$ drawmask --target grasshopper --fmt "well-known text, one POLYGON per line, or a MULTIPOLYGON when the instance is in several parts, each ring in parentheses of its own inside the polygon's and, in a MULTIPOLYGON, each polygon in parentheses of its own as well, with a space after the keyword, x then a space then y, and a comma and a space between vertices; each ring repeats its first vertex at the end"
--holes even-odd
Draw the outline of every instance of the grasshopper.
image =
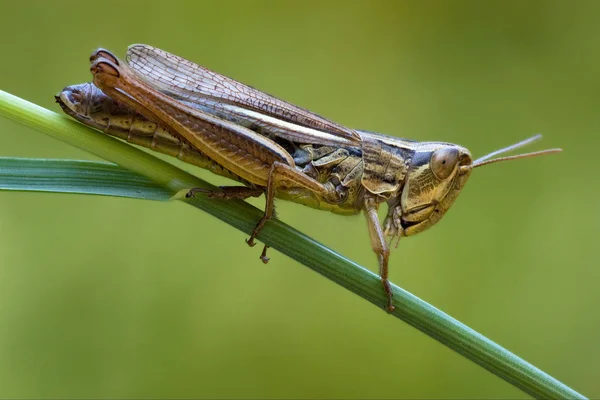
MULTIPOLYGON (((125 63, 105 49, 97 49, 90 58, 93 82, 67 87, 55 98, 65 112, 83 123, 125 140, 172 156, 238 182, 244 186, 226 186, 213 191, 192 188, 187 196, 202 192, 211 197, 229 199, 266 195, 265 213, 257 223, 247 242, 251 247, 267 221, 273 217, 275 197, 344 215, 359 214, 362 210, 366 216, 372 248, 378 257, 380 278, 387 297, 387 312, 395 310, 388 275, 389 250, 395 238, 397 247, 400 237, 416 235, 439 221, 454 202, 474 168, 496 162, 560 152, 554 149, 497 158, 493 157, 537 140, 539 135, 491 153, 474 161, 466 147, 444 142, 421 142, 348 128, 169 53, 147 45, 132 45, 128 49, 125 63), (378 217, 378 207, 385 202, 389 209, 382 225, 378 217)), ((261 255, 263 262, 268 261, 265 246, 261 255)))

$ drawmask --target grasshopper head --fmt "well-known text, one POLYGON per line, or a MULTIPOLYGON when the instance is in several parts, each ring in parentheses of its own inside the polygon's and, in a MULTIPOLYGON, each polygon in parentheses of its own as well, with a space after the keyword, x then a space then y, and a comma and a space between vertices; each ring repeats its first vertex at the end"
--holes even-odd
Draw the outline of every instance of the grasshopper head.
POLYGON ((470 152, 465 148, 454 144, 433 142, 420 144, 416 149, 405 178, 405 182, 398 195, 388 201, 389 211, 384 223, 386 235, 391 236, 410 236, 418 233, 437 223, 451 206, 468 179, 473 168, 496 162, 528 157, 557 152, 561 149, 553 149, 513 156, 490 159, 494 156, 523 146, 542 137, 538 135, 492 153, 473 161, 470 152))
POLYGON ((388 234, 404 236, 413 235, 426 229, 437 222, 453 203, 470 175, 471 168, 462 168, 472 166, 472 160, 470 152, 465 148, 454 144, 430 142, 419 144, 409 165, 404 184, 398 197, 390 199, 388 216, 384 224, 388 234))

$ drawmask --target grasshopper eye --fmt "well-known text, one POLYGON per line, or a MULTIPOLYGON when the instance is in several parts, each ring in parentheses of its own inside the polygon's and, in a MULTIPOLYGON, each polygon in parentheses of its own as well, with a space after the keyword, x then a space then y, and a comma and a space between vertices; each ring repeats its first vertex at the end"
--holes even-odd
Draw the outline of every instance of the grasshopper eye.
POLYGON ((454 170, 458 162, 459 158, 459 153, 458 149, 452 148, 443 148, 435 151, 432 155, 430 164, 432 171, 437 178, 441 180, 448 178, 454 170))

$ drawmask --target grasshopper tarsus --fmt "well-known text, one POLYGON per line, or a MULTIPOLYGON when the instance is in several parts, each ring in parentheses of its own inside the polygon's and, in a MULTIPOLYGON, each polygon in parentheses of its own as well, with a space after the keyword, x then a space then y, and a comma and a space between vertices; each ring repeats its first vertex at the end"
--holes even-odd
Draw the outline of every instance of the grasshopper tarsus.
POLYGON ((270 259, 266 254, 269 247, 268 245, 264 245, 260 258, 263 263, 266 264, 268 263, 270 259))

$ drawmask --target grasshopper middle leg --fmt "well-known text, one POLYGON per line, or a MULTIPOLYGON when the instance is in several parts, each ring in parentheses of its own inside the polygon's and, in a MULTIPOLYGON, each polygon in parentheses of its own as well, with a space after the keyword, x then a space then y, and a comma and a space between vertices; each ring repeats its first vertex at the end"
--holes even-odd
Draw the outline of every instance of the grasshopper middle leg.
POLYGON ((301 187, 307 189, 316 194, 335 201, 339 198, 339 194, 333 189, 295 170, 292 166, 278 162, 275 162, 270 168, 267 187, 265 192, 266 200, 265 212, 263 216, 256 225, 250 237, 247 242, 250 246, 254 246, 254 241, 268 220, 272 218, 274 210, 274 200, 276 192, 279 188, 290 187, 301 187))
MULTIPOLYGON (((268 182, 266 188, 253 188, 240 186, 226 187, 222 187, 216 190, 205 189, 199 188, 190 190, 185 197, 191 197, 197 193, 206 193, 210 198, 233 199, 245 199, 251 197, 257 197, 264 193, 266 198, 265 212, 254 228, 250 236, 246 241, 248 245, 252 247, 256 244, 255 240, 265 225, 274 216, 274 199, 278 188, 289 187, 300 187, 305 188, 316 194, 329 198, 334 198, 340 196, 336 191, 321 183, 295 170, 294 167, 276 161, 270 168, 268 182)), ((268 246, 265 245, 260 257, 265 264, 269 260, 266 254, 268 246)))

